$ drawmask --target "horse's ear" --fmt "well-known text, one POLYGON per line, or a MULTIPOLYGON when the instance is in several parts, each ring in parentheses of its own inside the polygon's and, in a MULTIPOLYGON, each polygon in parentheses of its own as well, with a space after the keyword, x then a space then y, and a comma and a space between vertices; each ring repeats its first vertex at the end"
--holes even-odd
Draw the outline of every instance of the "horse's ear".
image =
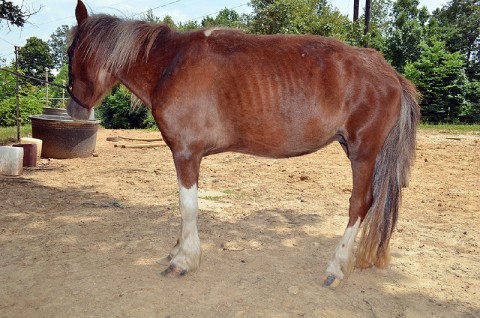
POLYGON ((83 2, 80 0, 78 0, 75 12, 77 23, 79 26, 82 22, 82 21, 88 17, 88 14, 87 9, 83 2))

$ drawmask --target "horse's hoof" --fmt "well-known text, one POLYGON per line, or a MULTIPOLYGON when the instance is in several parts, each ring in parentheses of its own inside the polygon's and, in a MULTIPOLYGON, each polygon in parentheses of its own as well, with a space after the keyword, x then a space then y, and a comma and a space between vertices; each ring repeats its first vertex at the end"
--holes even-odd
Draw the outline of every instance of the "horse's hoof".
POLYGON ((323 278, 324 284, 323 282, 323 287, 334 289, 340 285, 341 280, 337 278, 334 274, 328 273, 326 273, 323 278))
POLYGON ((188 272, 186 269, 182 269, 173 264, 171 264, 163 271, 161 272, 162 276, 173 277, 179 277, 183 276, 188 272))
POLYGON ((172 258, 169 254, 168 256, 164 257, 161 258, 156 261, 157 264, 162 265, 167 265, 167 266, 169 265, 171 260, 172 260, 172 258))

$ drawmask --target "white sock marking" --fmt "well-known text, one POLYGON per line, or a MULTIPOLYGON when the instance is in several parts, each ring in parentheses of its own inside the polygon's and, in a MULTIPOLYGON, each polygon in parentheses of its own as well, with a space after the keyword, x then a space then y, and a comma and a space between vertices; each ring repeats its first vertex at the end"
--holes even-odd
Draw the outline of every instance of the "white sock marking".
POLYGON ((327 268, 326 272, 333 274, 339 279, 343 279, 346 273, 343 271, 349 271, 352 267, 354 259, 354 255, 353 250, 355 239, 359 229, 360 223, 360 219, 359 217, 355 224, 351 227, 347 227, 345 231, 336 248, 335 253, 334 259, 330 262, 327 268))
POLYGON ((175 253, 173 261, 176 265, 184 269, 189 270, 195 269, 198 265, 200 260, 200 241, 197 228, 198 202, 198 191, 196 183, 190 188, 186 188, 180 185, 179 194, 179 203, 182 221, 180 237, 180 245, 175 253))

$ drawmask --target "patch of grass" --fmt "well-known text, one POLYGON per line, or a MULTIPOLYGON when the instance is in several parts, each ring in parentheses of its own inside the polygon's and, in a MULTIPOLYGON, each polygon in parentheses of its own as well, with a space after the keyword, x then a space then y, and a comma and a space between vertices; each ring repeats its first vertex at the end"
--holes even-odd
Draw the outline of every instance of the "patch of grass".
POLYGON ((459 124, 421 124, 420 129, 430 130, 434 130, 441 133, 467 133, 480 134, 480 124, 465 125, 459 124))
POLYGON ((201 197, 201 199, 209 200, 210 201, 219 202, 221 201, 221 197, 217 196, 204 196, 206 197, 201 197))
MULTIPOLYGON (((17 142, 17 129, 14 125, 13 127, 0 127, 0 145, 4 145, 17 142)), ((20 131, 21 133, 21 137, 26 137, 31 136, 32 130, 32 128, 30 124, 21 127, 20 131)))

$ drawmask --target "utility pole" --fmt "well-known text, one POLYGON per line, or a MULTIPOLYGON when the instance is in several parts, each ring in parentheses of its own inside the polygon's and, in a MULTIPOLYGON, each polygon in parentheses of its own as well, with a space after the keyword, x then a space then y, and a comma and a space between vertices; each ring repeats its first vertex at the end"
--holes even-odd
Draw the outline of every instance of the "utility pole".
POLYGON ((353 35, 357 46, 360 43, 359 34, 356 21, 358 20, 359 16, 359 1, 361 0, 354 0, 354 4, 353 21, 352 28, 353 26, 353 35))
POLYGON ((20 119, 19 100, 19 75, 18 59, 18 55, 20 47, 19 46, 15 46, 15 51, 16 71, 16 115, 17 135, 17 142, 20 142, 20 119))
POLYGON ((358 21, 359 11, 359 0, 354 0, 354 8, 353 17, 353 21, 354 23, 357 19, 358 21))
POLYGON ((370 15, 371 7, 371 0, 366 0, 365 11, 365 27, 364 31, 365 39, 364 47, 367 48, 368 46, 368 40, 367 36, 369 32, 370 15))

